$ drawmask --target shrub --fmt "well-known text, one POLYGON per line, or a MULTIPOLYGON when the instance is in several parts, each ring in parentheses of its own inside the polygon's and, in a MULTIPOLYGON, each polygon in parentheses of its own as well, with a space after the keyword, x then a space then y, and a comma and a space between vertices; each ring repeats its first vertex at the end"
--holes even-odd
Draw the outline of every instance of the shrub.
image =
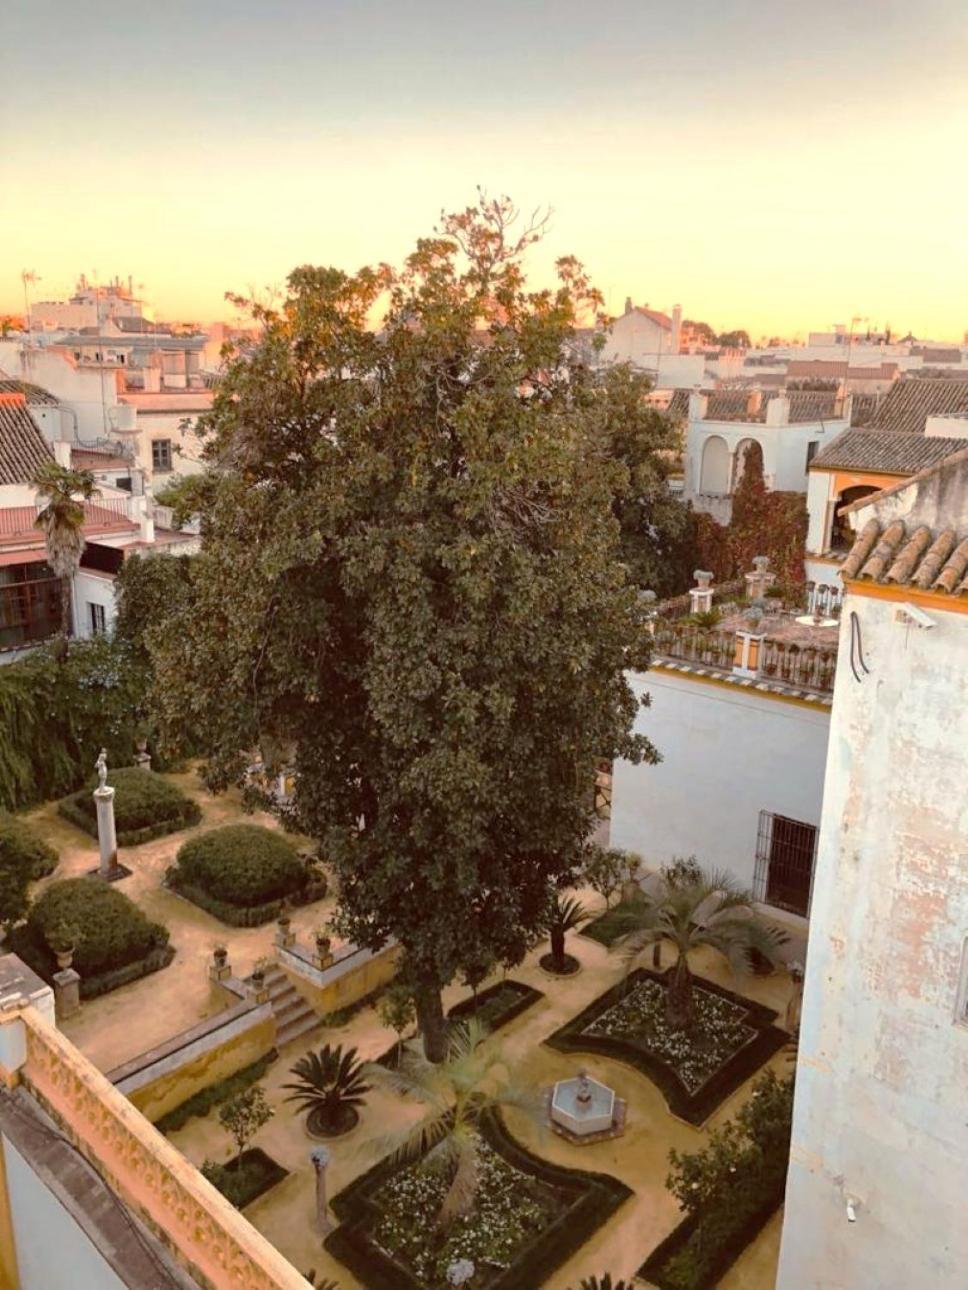
POLYGON ((40 974, 49 978, 57 967, 48 943, 66 925, 72 927, 74 944, 74 966, 82 978, 112 972, 135 964, 167 946, 169 934, 166 928, 149 920, 136 904, 116 888, 93 876, 55 881, 35 902, 27 918, 26 932, 35 955, 40 954, 45 968, 40 974))
MULTIPOLYGON (((120 845, 135 845, 198 823, 201 819, 201 809, 177 787, 155 773, 129 767, 108 772, 108 784, 116 789, 114 803, 117 838, 120 845)), ((93 836, 97 837, 96 808, 92 793, 97 781, 92 780, 89 787, 65 799, 58 807, 60 814, 93 836)))
POLYGON ((235 1097, 263 1078, 278 1054, 274 1049, 255 1062, 227 1077, 199 1091, 160 1117, 154 1124, 161 1132, 166 1134, 182 1128, 192 1117, 204 1117, 215 1107, 235 1097))
POLYGON ((208 1160, 203 1163, 201 1173, 237 1208, 242 1209, 287 1175, 287 1171, 258 1148, 244 1152, 243 1156, 226 1165, 208 1160))
POLYGON ((188 841, 180 849, 176 858, 176 868, 171 877, 174 885, 197 889, 220 903, 250 909, 297 895, 308 881, 306 867, 291 844, 276 831, 252 824, 237 824, 219 828, 188 841))
POLYGON ((36 880, 50 875, 55 870, 59 858, 57 852, 44 841, 33 827, 11 815, 0 815, 0 868, 5 868, 8 864, 25 865, 29 872, 31 879, 36 880))

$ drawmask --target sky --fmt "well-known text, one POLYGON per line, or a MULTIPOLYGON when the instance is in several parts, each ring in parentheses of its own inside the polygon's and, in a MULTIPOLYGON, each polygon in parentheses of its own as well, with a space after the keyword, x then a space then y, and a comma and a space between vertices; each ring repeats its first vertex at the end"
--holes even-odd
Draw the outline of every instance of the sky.
POLYGON ((627 297, 662 310, 680 302, 685 316, 757 335, 795 335, 858 318, 941 339, 960 339, 968 328, 968 179, 964 159, 968 128, 968 15, 963 0, 595 0, 109 0, 4 0, 0 10, 0 312, 23 310, 22 270, 36 271, 35 299, 64 299, 81 272, 142 282, 156 317, 200 321, 232 317, 224 292, 281 287, 294 265, 397 263, 440 214, 472 202, 478 184, 522 206, 552 208, 550 232, 531 258, 534 281, 545 286, 557 255, 574 254, 586 264, 614 313, 627 297))

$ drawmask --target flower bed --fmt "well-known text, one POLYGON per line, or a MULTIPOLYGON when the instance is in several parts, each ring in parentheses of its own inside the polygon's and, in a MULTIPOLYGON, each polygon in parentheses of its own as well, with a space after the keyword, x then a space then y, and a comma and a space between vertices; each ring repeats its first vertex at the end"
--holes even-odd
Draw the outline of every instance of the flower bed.
POLYGON ((599 1053, 626 1062, 648 1076, 661 1088, 671 1111, 691 1123, 702 1124, 716 1108, 789 1039, 785 1032, 771 1025, 777 1013, 701 978, 694 978, 696 1021, 694 1031, 677 1030, 665 1019, 666 974, 640 968, 596 1000, 544 1042, 558 1051, 599 1053))
POLYGON ((467 1258, 477 1265, 476 1287, 500 1290, 541 1284, 631 1193, 623 1184, 607 1176, 563 1169, 534 1157, 512 1139, 497 1116, 486 1116, 482 1122, 481 1185, 472 1215, 457 1220, 443 1237, 429 1218, 438 1209, 446 1188, 445 1178, 416 1164, 395 1165, 384 1160, 334 1198, 333 1209, 342 1224, 324 1243, 371 1290, 435 1290, 446 1285, 445 1268, 456 1259, 467 1258))
MULTIPOLYGON (((115 788, 114 806, 117 841, 120 846, 134 846, 199 823, 201 819, 201 811, 198 805, 178 788, 155 773, 135 768, 122 768, 108 772, 108 785, 115 788)), ((62 800, 58 807, 59 814, 93 837, 98 838, 95 802, 89 787, 62 800)))
POLYGON ((252 1148, 245 1151, 239 1160, 231 1161, 227 1164, 205 1161, 201 1173, 237 1208, 241 1210, 287 1176, 289 1172, 259 1148, 252 1148))

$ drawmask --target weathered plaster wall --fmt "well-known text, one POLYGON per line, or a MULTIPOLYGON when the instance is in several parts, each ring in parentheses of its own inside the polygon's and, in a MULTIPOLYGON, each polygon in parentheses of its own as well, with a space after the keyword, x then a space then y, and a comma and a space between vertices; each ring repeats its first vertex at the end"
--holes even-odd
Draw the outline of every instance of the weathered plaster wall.
POLYGON ((637 851, 654 868, 678 856, 695 854, 706 865, 728 868, 743 885, 752 885, 760 810, 775 812, 819 826, 829 721, 829 710, 803 706, 734 686, 653 670, 646 675, 634 674, 629 679, 637 696, 648 690, 652 705, 638 713, 635 730, 650 737, 664 758, 657 766, 616 761, 613 770, 610 845, 637 851))
POLYGON ((16 1245, 16 1263, 22 1290, 125 1290, 125 1284, 117 1275, 85 1232, 7 1138, 0 1138, 0 1149, 3 1153, 9 1200, 16 1245))
POLYGON ((927 632, 895 623, 893 602, 850 594, 845 603, 812 913, 791 1156, 778 1284, 780 1290, 939 1289, 964 1285, 968 1259, 965 1199, 968 1188, 968 1027, 954 1023, 962 945, 968 926, 968 796, 966 792, 968 615, 931 611, 938 625, 927 632), (869 673, 856 682, 847 657, 850 611, 856 612, 869 673), (847 1222, 847 1197, 857 1200, 855 1223, 847 1222))
POLYGON ((267 1004, 254 1009, 240 1005, 212 1018, 155 1050, 145 1053, 109 1074, 111 1081, 152 1123, 198 1092, 249 1066, 274 1048, 276 1040, 276 1020, 271 1007, 267 1004))

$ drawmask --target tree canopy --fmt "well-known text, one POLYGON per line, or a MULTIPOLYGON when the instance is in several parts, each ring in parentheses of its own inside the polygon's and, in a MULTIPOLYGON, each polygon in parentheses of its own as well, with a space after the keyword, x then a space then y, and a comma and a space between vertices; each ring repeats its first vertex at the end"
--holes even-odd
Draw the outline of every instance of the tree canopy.
POLYGON ((594 764, 618 756, 655 759, 651 744, 630 732, 638 705, 623 675, 626 667, 645 668, 650 654, 637 589, 624 564, 613 502, 629 488, 629 469, 609 448, 632 398, 630 378, 596 374, 575 358, 574 328, 601 304, 576 260, 559 260, 556 288, 529 291, 521 261, 541 230, 534 222, 518 231, 509 201, 483 199, 419 242, 400 270, 299 267, 279 308, 256 307, 262 341, 229 365, 210 412, 199 424, 213 469, 190 593, 149 637, 158 676, 154 694, 170 736, 205 740, 213 788, 236 780, 256 745, 295 764, 294 823, 318 838, 340 881, 339 930, 372 948, 393 935, 404 945, 429 1053, 445 1054, 439 989, 468 965, 518 961, 546 912, 549 886, 574 872, 593 819, 594 764), (380 331, 367 324, 381 310, 380 331))

